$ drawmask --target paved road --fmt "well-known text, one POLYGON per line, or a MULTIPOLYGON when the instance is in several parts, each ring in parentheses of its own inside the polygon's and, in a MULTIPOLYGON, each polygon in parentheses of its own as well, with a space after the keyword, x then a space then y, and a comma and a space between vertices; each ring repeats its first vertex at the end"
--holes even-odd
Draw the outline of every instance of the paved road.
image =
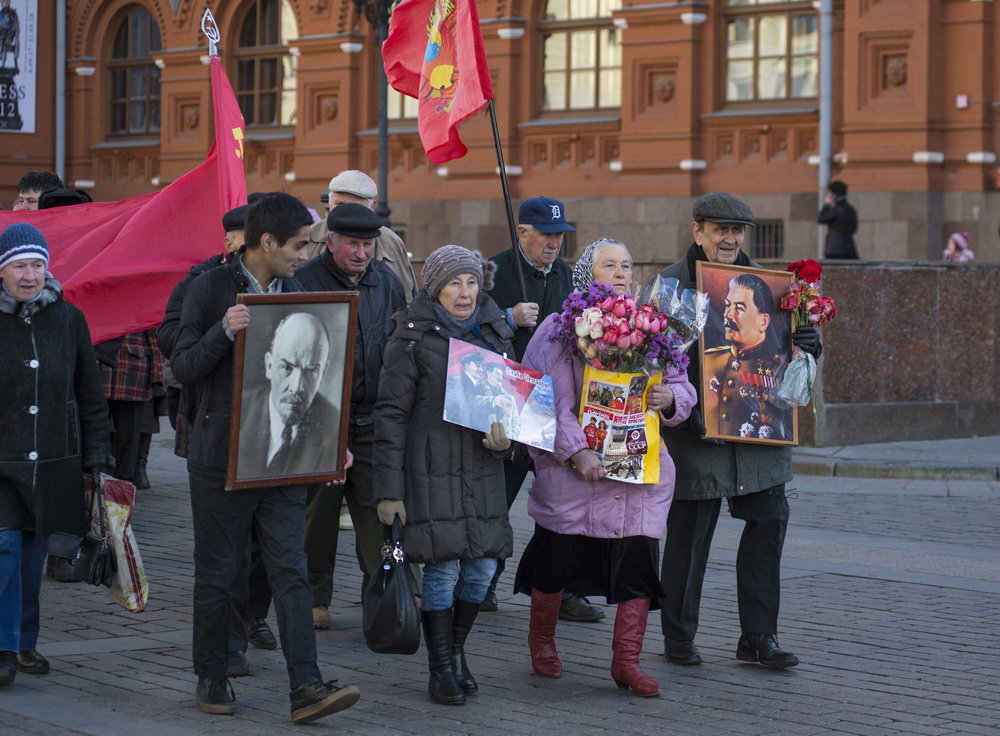
MULTIPOLYGON (((482 687, 465 707, 438 706, 427 701, 424 652, 410 657, 371 654, 361 641, 357 570, 349 532, 342 535, 332 631, 316 633, 324 675, 359 685, 363 698, 355 708, 310 726, 296 727, 288 719, 287 683, 280 652, 250 651, 253 676, 233 681, 240 709, 236 717, 206 716, 192 706, 195 679, 190 670, 191 535, 185 473, 180 462, 169 454, 170 439, 160 439, 152 458, 153 490, 142 493, 134 521, 151 581, 151 603, 144 614, 131 615, 116 607, 102 591, 85 585, 44 582, 42 651, 52 660, 53 672, 45 677, 20 675, 14 685, 0 690, 0 734, 79 734, 165 736, 308 733, 381 734, 638 734, 712 736, 771 734, 782 736, 996 735, 1000 730, 1000 545, 1000 482, 799 476, 793 484, 792 521, 786 545, 781 643, 801 657, 800 667, 777 673, 737 662, 733 655, 738 631, 733 568, 740 527, 728 517, 720 523, 705 590, 699 644, 707 661, 699 667, 678 667, 664 662, 657 615, 652 615, 642 664, 664 687, 660 698, 641 699, 617 690, 608 673, 613 610, 601 624, 559 624, 558 637, 566 672, 559 681, 533 677, 526 652, 527 599, 509 593, 513 564, 507 575, 498 613, 484 614, 469 640, 470 664, 482 687)), ((522 496, 512 512, 518 552, 531 534, 522 496)))

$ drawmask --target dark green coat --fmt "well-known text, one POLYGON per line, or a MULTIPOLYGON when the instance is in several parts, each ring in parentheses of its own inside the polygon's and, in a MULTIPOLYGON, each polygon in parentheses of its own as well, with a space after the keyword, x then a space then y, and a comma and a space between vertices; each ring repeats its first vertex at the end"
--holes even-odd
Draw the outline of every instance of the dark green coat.
MULTIPOLYGON (((525 288, 528 302, 533 302, 539 304, 538 326, 548 315, 561 311, 563 302, 572 290, 572 270, 562 259, 556 259, 547 275, 536 269, 522 258, 521 263, 523 268, 525 288)), ((493 256, 490 260, 497 264, 497 271, 494 277, 494 287, 487 293, 503 311, 523 301, 514 260, 515 255, 512 248, 493 256)), ((534 331, 526 328, 519 328, 515 331, 514 344, 514 359, 520 361, 534 331)))
POLYGON ((512 554, 512 532, 508 519, 502 457, 482 446, 483 433, 447 422, 443 418, 449 344, 451 336, 500 353, 510 349, 511 329, 495 303, 484 295, 480 297, 481 331, 489 344, 449 320, 444 319, 425 292, 419 293, 408 308, 396 314, 396 328, 386 347, 375 413, 375 447, 374 494, 377 499, 404 500, 407 517, 403 543, 409 560, 433 564, 457 559, 506 558, 512 554))
MULTIPOLYGON (((744 495, 766 489, 790 481, 792 477, 791 447, 750 443, 711 441, 702 440, 699 433, 692 429, 690 419, 675 427, 662 427, 661 432, 676 467, 675 500, 700 500, 744 495)), ((682 288, 696 288, 695 261, 707 260, 699 246, 692 244, 685 259, 661 271, 659 277, 678 279, 682 288)), ((697 341, 689 350, 690 362, 688 370, 689 380, 698 393, 700 410, 701 398, 698 345, 697 341)), ((760 268, 742 253, 737 265, 760 268)))
POLYGON ((85 518, 83 488, 83 471, 103 466, 109 470, 115 465, 110 451, 108 410, 103 392, 101 375, 91 344, 88 327, 81 311, 62 299, 59 283, 49 278, 42 293, 36 302, 17 302, 4 292, 0 296, 0 385, 3 391, 0 411, 0 529, 33 529, 40 534, 59 532, 83 535, 85 518))

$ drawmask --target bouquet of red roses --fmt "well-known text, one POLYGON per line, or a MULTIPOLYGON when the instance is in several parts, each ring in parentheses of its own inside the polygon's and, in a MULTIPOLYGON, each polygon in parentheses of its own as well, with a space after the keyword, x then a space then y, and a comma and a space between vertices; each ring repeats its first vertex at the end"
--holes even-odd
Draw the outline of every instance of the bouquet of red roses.
MULTIPOLYGON (((781 297, 780 308, 793 312, 797 326, 822 326, 837 316, 838 310, 834 300, 819 293, 817 286, 822 274, 822 266, 814 260, 808 259, 789 264, 786 269, 796 274, 796 280, 781 297)), ((813 399, 812 387, 816 370, 815 357, 795 347, 792 361, 785 373, 776 397, 791 406, 804 406, 813 399)))
POLYGON ((569 351, 578 355, 588 364, 595 368, 626 373, 656 373, 672 366, 685 369, 689 360, 685 354, 685 340, 690 330, 677 319, 657 310, 652 304, 638 305, 631 295, 616 293, 613 287, 594 282, 587 292, 573 291, 564 302, 563 311, 559 316, 559 329, 553 334, 552 339, 563 343, 569 351))

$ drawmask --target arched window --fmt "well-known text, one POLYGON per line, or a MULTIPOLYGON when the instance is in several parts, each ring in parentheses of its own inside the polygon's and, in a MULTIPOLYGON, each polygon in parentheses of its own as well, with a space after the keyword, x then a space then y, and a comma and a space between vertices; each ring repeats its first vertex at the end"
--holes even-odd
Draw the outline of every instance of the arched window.
POLYGON ((160 131, 160 70, 154 63, 150 53, 161 50, 161 39, 158 27, 150 12, 145 8, 136 6, 130 9, 118 24, 114 34, 108 62, 110 98, 109 117, 109 133, 113 135, 154 133, 160 131))
POLYGON ((786 0, 726 0, 726 27, 725 98, 727 102, 747 102, 807 98, 817 97, 819 39, 816 13, 812 2, 790 2, 786 0))
POLYGON ((543 19, 538 25, 542 35, 543 70, 542 111, 561 111, 619 107, 621 103, 621 62, 620 31, 612 25, 611 12, 620 8, 622 0, 548 0, 543 19))
POLYGON ((285 44, 297 35, 294 17, 290 6, 281 0, 254 0, 247 8, 239 27, 236 47, 233 54, 236 66, 236 95, 247 126, 272 126, 293 124, 295 119, 295 63, 285 44))

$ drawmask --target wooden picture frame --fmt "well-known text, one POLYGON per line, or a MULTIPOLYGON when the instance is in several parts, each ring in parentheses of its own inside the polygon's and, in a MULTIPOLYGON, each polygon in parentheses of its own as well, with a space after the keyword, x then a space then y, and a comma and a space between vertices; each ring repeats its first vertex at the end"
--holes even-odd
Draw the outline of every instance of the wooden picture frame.
POLYGON ((355 341, 359 297, 356 292, 302 292, 283 294, 238 294, 237 303, 248 305, 251 317, 248 327, 236 333, 229 453, 226 486, 229 490, 344 480, 355 341))
POLYGON ((792 356, 792 313, 779 307, 781 297, 794 280, 793 273, 698 261, 696 267, 697 288, 708 295, 710 304, 708 321, 699 341, 701 408, 706 430, 704 437, 730 441, 782 445, 798 445, 798 419, 796 409, 776 400, 775 395, 792 356))

